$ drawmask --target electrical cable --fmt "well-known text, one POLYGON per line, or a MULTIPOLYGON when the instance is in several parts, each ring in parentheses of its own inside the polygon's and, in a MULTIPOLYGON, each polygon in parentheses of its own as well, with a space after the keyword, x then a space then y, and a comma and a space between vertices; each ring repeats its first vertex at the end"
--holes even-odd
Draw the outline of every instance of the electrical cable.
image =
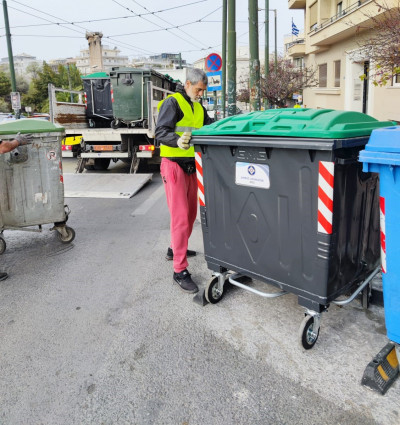
MULTIPOLYGON (((204 45, 205 44, 201 41, 197 39, 190 34, 183 30, 179 28, 178 30, 185 34, 187 36, 191 38, 197 42, 204 45)), ((134 3, 141 7, 145 10, 149 12, 151 11, 136 1, 137 0, 132 0, 134 3)), ((173 25, 168 21, 156 15, 155 17, 169 25, 173 25)))
MULTIPOLYGON (((154 54, 156 53, 151 51, 117 40, 115 40, 107 36, 103 37, 119 45, 127 49, 137 51, 139 54, 141 50, 144 54, 154 54)), ((21 2, 14 0, 17 3, 41 13, 63 21, 68 22, 68 21, 50 14, 48 13, 24 4, 21 2)), ((39 16, 33 15, 28 12, 13 8, 13 9, 17 10, 22 13, 30 15, 48 22, 52 22, 45 18, 39 16)), ((78 28, 84 29, 85 31, 90 32, 90 30, 81 26, 71 23, 78 28)), ((72 28, 64 27, 67 29, 77 32, 81 34, 86 34, 72 28)), ((56 24, 64 28, 63 24, 58 23, 56 24)), ((27 36, 25 35, 19 35, 13 34, 13 36, 27 36)))
MULTIPOLYGON (((150 14, 154 15, 160 13, 172 10, 185 7, 204 2, 208 1, 210 0, 198 0, 193 2, 160 10, 149 13, 145 13, 125 16, 104 18, 87 20, 78 21, 70 22, 65 20, 65 24, 70 25, 74 25, 84 23, 89 23, 107 21, 125 19, 133 18, 145 15, 150 15, 150 14)), ((47 24, 37 24, 25 25, 13 26, 13 28, 28 27, 42 26, 57 25, 61 24, 57 22, 47 24)), ((8 0, 20 4, 26 7, 31 7, 16 0, 8 0)), ((46 13, 35 9, 41 13, 46 13)), ((0 29, 4 29, 6 27, 0 27, 0 29)), ((61 18, 56 18, 59 19, 61 18)))

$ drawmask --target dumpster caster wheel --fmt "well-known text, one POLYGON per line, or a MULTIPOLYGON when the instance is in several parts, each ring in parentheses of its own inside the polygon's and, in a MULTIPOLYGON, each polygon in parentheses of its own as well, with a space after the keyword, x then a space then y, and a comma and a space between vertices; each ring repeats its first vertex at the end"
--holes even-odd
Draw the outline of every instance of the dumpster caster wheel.
POLYGON ((315 344, 318 338, 319 334, 319 328, 316 333, 314 331, 315 325, 314 321, 314 317, 310 315, 306 315, 302 322, 300 326, 299 332, 299 336, 300 342, 303 348, 307 350, 312 349, 315 344))
POLYGON ((66 235, 61 234, 63 233, 58 232, 57 234, 57 238, 63 243, 70 243, 74 240, 75 236, 75 230, 67 226, 65 226, 65 229, 66 235))
POLYGON ((6 243, 3 237, 0 237, 0 255, 4 253, 6 249, 6 243))
POLYGON ((208 302, 212 304, 216 304, 217 303, 222 299, 223 295, 223 291, 220 290, 218 286, 218 277, 213 277, 207 284, 205 290, 205 297, 208 302))
POLYGON ((121 124, 120 120, 116 119, 114 120, 112 120, 111 123, 111 128, 113 129, 117 129, 119 128, 121 124))

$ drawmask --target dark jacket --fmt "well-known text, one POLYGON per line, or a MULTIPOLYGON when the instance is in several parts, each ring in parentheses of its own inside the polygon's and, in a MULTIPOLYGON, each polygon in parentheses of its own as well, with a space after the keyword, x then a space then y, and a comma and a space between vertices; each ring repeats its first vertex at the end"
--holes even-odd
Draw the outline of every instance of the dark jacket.
MULTIPOLYGON (((177 147, 177 141, 179 137, 175 132, 176 123, 182 119, 184 115, 177 101, 174 97, 167 97, 164 101, 160 109, 155 130, 155 136, 157 145, 161 144, 173 147, 177 147)), ((176 91, 181 94, 186 99, 193 109, 193 104, 181 85, 178 85, 176 91)), ((208 125, 214 122, 214 120, 208 116, 206 109, 203 106, 204 112, 204 121, 203 125, 208 125)), ((167 158, 178 162, 183 161, 187 161, 188 158, 167 158)))

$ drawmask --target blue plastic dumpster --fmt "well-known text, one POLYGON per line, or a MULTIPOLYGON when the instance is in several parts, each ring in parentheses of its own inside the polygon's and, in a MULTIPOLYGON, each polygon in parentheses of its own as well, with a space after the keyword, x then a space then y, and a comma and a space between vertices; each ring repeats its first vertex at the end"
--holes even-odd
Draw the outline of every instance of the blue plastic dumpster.
POLYGON ((380 181, 380 213, 382 273, 385 319, 388 339, 400 344, 400 216, 400 125, 374 130, 364 150, 360 152, 359 161, 363 163, 363 171, 379 173, 380 181))

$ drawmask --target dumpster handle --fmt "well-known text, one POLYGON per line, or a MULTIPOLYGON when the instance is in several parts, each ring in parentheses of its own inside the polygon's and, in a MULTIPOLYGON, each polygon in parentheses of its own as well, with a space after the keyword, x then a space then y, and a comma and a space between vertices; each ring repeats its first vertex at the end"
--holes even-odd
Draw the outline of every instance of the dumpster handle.
POLYGON ((337 301, 333 301, 331 302, 337 305, 345 305, 349 303, 354 300, 357 295, 366 287, 375 276, 381 269, 380 265, 373 271, 363 283, 363 284, 359 286, 355 292, 348 298, 343 300, 337 301))
POLYGON ((272 293, 268 293, 260 291, 257 290, 239 282, 234 279, 237 278, 241 276, 242 275, 238 273, 229 277, 229 282, 232 284, 241 288, 249 291, 266 298, 275 298, 286 294, 289 293, 283 290, 278 292, 272 293))

